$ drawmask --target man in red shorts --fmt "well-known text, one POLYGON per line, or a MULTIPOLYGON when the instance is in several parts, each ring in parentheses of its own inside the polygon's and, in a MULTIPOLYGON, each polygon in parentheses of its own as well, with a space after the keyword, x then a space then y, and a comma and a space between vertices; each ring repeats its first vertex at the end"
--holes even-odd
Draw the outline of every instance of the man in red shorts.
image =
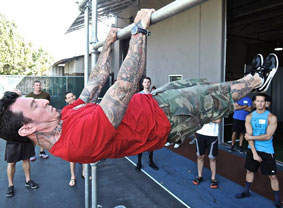
POLYGON ((104 96, 99 105, 94 104, 98 98, 98 96, 110 73, 110 57, 111 45, 115 42, 117 30, 112 28, 108 36, 96 65, 90 75, 89 81, 83 90, 78 100, 63 109, 61 115, 45 100, 19 97, 16 93, 6 92, 0 102, 0 137, 9 141, 24 142, 33 142, 48 150, 54 155, 71 162, 92 163, 104 158, 117 158, 129 155, 135 155, 147 151, 152 151, 163 147, 167 140, 173 143, 193 133, 207 123, 227 115, 233 111, 234 100, 238 100, 254 89, 263 91, 267 89, 278 67, 278 61, 276 55, 272 54, 266 57, 265 63, 258 62, 256 57, 253 62, 254 66, 250 74, 239 80, 226 83, 209 84, 204 80, 200 79, 192 80, 185 80, 174 82, 157 89, 151 94, 135 94, 139 82, 144 72, 146 39, 151 15, 154 10, 150 9, 144 9, 137 12, 127 55, 117 76, 117 81, 109 89, 104 96))

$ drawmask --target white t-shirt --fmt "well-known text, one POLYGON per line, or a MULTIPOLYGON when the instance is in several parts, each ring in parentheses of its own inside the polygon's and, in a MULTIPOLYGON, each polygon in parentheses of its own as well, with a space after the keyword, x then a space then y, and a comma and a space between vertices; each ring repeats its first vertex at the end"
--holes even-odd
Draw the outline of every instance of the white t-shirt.
POLYGON ((217 123, 213 123, 211 122, 207 124, 204 124, 202 128, 196 132, 196 133, 207 136, 218 136, 219 132, 219 124, 217 123))

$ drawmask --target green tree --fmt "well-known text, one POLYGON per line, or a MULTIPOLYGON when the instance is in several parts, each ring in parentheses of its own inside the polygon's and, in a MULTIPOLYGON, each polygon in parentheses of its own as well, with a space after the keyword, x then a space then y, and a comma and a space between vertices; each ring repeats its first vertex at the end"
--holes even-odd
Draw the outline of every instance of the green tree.
POLYGON ((15 23, 10 21, 6 19, 4 15, 0 14, 0 74, 5 75, 42 75, 46 73, 53 60, 51 56, 41 48, 35 49, 31 43, 25 41, 23 37, 18 33, 15 23))

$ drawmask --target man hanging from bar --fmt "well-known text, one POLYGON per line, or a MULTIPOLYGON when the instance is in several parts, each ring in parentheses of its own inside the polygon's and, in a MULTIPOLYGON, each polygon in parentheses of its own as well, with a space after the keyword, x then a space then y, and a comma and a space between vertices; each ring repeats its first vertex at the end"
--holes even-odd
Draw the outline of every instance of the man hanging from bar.
POLYGON ((97 100, 98 96, 110 73, 110 57, 111 45, 115 42, 117 29, 111 29, 97 63, 90 75, 88 83, 83 90, 78 100, 63 109, 61 115, 51 106, 47 100, 20 97, 15 92, 6 92, 0 102, 0 137, 8 141, 19 142, 32 142, 48 150, 54 155, 72 162, 91 163, 106 158, 117 158, 130 155, 135 155, 147 151, 152 151, 163 147, 167 140, 172 143, 179 141, 201 128, 203 124, 216 120, 233 112, 233 103, 246 95, 253 90, 263 91, 267 89, 278 66, 278 61, 275 54, 268 55, 264 63, 261 55, 257 55, 254 59, 248 75, 237 81, 223 83, 209 84, 205 79, 185 80, 170 83, 156 90, 151 94, 135 94, 138 83, 144 73, 146 37, 150 23, 150 17, 154 9, 145 9, 138 12, 135 21, 135 26, 132 32, 128 54, 123 63, 117 76, 117 80, 114 85, 109 88, 99 105, 94 104, 97 100))

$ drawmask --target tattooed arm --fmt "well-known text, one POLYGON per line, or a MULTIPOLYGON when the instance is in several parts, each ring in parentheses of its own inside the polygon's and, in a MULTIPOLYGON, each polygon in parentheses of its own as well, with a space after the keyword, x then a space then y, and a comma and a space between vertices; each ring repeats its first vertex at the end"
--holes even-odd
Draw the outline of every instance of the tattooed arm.
POLYGON ((112 44, 116 41, 116 35, 118 30, 116 28, 112 28, 109 33, 104 44, 103 48, 96 65, 93 69, 89 77, 88 83, 87 84, 81 93, 79 98, 82 100, 86 103, 92 102, 96 102, 99 94, 106 81, 109 76, 110 70, 110 56, 111 48, 112 44))
MULTIPOLYGON (((140 34, 132 35, 130 42, 128 53, 123 63, 117 76, 117 80, 114 85, 111 86, 104 96, 100 104, 100 105, 110 122, 115 128, 118 127, 126 111, 129 102, 133 95, 136 91, 138 83, 142 76, 144 71, 145 59, 145 45, 146 39, 145 35, 138 33, 140 34)), ((151 13, 155 11, 151 9, 144 9, 139 11, 135 19, 135 23, 140 22, 143 28, 146 29, 149 27, 151 13)))

